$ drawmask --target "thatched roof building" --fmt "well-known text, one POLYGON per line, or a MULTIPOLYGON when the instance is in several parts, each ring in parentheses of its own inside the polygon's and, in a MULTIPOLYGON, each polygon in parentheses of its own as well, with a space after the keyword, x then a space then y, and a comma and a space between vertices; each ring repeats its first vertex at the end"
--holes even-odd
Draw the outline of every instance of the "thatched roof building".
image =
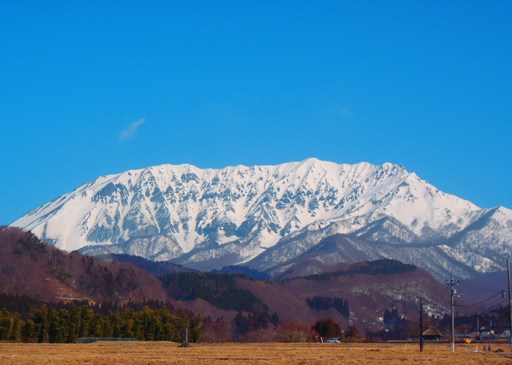
POLYGON ((443 334, 434 326, 430 326, 427 330, 422 333, 422 337, 426 340, 440 340, 443 336, 443 334))

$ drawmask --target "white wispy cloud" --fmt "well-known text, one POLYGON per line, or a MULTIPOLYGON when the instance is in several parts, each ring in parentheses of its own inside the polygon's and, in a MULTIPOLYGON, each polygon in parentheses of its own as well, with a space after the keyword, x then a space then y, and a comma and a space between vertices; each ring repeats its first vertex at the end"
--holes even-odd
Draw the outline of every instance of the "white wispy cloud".
POLYGON ((343 105, 340 109, 340 113, 342 117, 349 117, 353 115, 351 107, 347 105, 343 105))
POLYGON ((145 124, 145 118, 142 118, 136 121, 135 121, 128 125, 124 127, 120 134, 119 138, 119 142, 120 141, 128 140, 134 138, 137 132, 141 125, 145 124))

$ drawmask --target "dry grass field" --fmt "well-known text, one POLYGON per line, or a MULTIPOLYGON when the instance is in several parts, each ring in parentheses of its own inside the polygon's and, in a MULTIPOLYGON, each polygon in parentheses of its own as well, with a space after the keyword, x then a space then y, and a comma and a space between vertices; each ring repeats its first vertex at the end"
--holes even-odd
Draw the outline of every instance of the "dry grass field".
POLYGON ((457 345, 455 354, 451 352, 449 344, 426 344, 424 353, 420 353, 417 344, 285 344, 278 343, 248 344, 194 344, 188 348, 180 348, 178 344, 166 342, 99 342, 91 344, 20 344, 0 343, 0 364, 5 365, 17 364, 44 365, 53 364, 95 365, 106 364, 110 365, 141 364, 180 364, 207 365, 256 364, 260 365, 269 364, 281 365, 296 364, 448 364, 456 365, 487 364, 511 364, 512 360, 495 352, 500 347, 508 353, 509 348, 505 345, 494 345, 491 352, 482 350, 482 345, 457 345))

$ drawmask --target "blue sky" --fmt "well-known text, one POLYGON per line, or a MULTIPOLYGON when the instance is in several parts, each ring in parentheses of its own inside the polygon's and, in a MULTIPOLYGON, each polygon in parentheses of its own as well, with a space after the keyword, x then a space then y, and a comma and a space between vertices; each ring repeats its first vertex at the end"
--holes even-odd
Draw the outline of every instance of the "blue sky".
POLYGON ((0 183, 0 224, 7 224, 29 211, 101 175, 166 163, 218 168, 238 164, 275 164, 314 157, 340 163, 370 162, 380 164, 386 161, 401 164, 442 190, 465 198, 484 208, 502 205, 512 208, 512 41, 512 1, 260 1, 4 1, 0 6, 0 150, 3 165, 0 183))

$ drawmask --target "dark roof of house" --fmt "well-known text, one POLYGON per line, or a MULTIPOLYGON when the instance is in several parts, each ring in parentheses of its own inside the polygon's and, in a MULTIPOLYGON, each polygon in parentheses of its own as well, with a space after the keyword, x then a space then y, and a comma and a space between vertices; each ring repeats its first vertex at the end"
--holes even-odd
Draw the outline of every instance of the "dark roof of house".
POLYGON ((422 333, 422 336, 434 336, 443 337, 442 333, 435 327, 429 327, 427 330, 422 333))

